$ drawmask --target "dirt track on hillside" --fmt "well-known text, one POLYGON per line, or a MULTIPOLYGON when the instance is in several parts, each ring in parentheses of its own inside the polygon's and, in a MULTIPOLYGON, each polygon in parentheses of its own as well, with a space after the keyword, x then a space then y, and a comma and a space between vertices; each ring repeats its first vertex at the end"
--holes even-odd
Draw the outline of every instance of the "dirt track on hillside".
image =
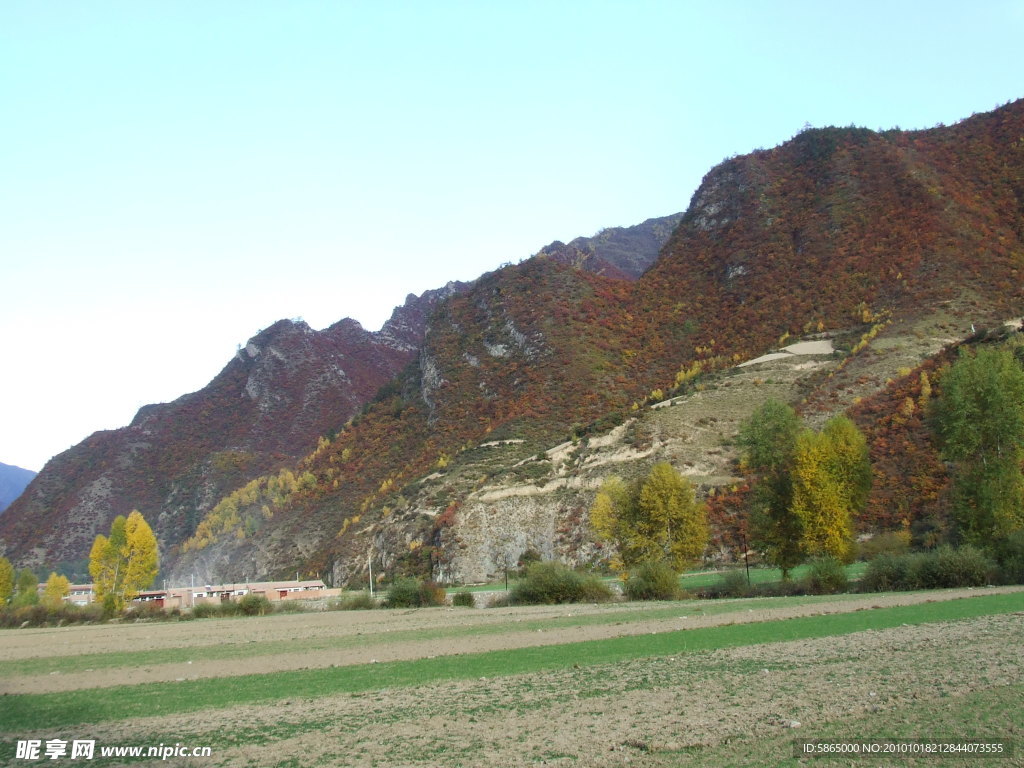
POLYGON ((770 599, 752 601, 748 610, 706 616, 698 613, 707 602, 680 602, 677 617, 642 619, 647 604, 564 605, 560 606, 477 610, 443 608, 402 611, 336 612, 276 616, 263 619, 202 620, 174 623, 146 623, 11 631, 0 633, 0 660, 7 660, 190 647, 196 652, 188 661, 36 675, 6 676, 0 679, 0 693, 41 693, 162 681, 228 677, 289 670, 330 667, 557 644, 721 625, 845 612, 1013 591, 1024 591, 1024 586, 922 593, 869 595, 797 606, 773 607, 770 599), (516 632, 516 622, 618 613, 636 613, 624 621, 516 632), (410 639, 390 640, 389 633, 436 629, 440 627, 462 627, 466 634, 422 640, 410 639), (329 645, 331 637, 344 647, 288 652, 287 640, 303 641, 315 635, 329 645), (203 649, 224 644, 238 647, 232 658, 203 659, 203 649), (505 631, 488 634, 472 634, 473 627, 503 626, 505 631), (264 642, 279 643, 272 654, 258 646, 264 642))

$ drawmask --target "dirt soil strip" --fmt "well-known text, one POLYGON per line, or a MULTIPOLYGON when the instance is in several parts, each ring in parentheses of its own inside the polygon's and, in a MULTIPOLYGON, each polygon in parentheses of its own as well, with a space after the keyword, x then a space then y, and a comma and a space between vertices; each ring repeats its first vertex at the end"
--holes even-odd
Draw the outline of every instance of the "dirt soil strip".
MULTIPOLYGON (((140 743, 146 739, 214 746, 213 757, 181 764, 225 768, 284 766, 420 766, 482 768, 542 765, 584 768, 701 765, 702 750, 728 749, 728 743, 774 739, 812 739, 825 725, 871 715, 883 722, 901 722, 901 707, 923 702, 939 707, 956 706, 957 696, 1023 684, 1024 615, 1009 614, 806 640, 791 641, 539 673, 329 697, 86 726, 61 738, 95 738, 100 743, 140 743)), ((964 733, 938 734, 952 739, 969 733, 970 712, 964 712, 964 733)), ((769 762, 781 763, 792 755, 787 753, 769 762)))
MULTIPOLYGON (((679 617, 531 631, 515 631, 512 623, 507 633, 479 635, 452 636, 419 641, 388 642, 386 636, 369 638, 365 647, 332 649, 254 656, 246 654, 243 645, 238 658, 203 660, 201 648, 197 648, 196 658, 187 662, 65 673, 8 677, 0 681, 0 692, 11 694, 24 693, 45 693, 146 683, 229 677, 290 670, 322 668, 562 644, 617 637, 657 633, 738 623, 759 622, 809 616, 851 612, 867 608, 897 606, 999 593, 1024 591, 1024 586, 980 589, 948 590, 942 592, 870 595, 861 598, 773 608, 768 598, 761 607, 718 615, 688 615, 686 611, 693 603, 681 604, 679 617)), ((442 609, 432 609, 391 617, 390 627, 405 629, 415 626, 436 626, 446 624, 452 614, 442 609)), ((176 630, 177 626, 154 624, 147 627, 150 634, 156 635, 164 628, 176 630)), ((323 620, 323 614, 306 614, 314 626, 323 620)), ((244 629, 238 620, 220 630, 244 629)), ((528 614, 531 619, 541 618, 547 610, 528 614)), ((328 617, 339 623, 347 620, 335 614, 328 617)), ((36 636, 37 646, 48 636, 40 634, 36 636)), ((561 606, 559 615, 564 616, 568 606, 561 606)), ((119 649, 124 649, 127 638, 122 638, 119 649)), ((297 625, 291 622, 288 631, 294 631, 297 625)), ((61 644, 67 642, 63 636, 58 636, 61 644)))

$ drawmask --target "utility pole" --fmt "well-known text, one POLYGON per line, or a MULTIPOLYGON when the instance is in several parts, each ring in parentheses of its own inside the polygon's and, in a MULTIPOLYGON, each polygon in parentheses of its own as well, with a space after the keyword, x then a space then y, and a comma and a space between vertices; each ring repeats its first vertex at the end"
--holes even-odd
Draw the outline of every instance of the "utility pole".
POLYGON ((746 573, 748 584, 748 588, 750 585, 749 561, 748 556, 748 548, 745 536, 745 534, 741 533, 741 539, 744 551, 744 557, 746 573))
POLYGON ((374 595, 373 574, 372 571, 372 544, 367 556, 369 575, 369 587, 371 599, 374 595))

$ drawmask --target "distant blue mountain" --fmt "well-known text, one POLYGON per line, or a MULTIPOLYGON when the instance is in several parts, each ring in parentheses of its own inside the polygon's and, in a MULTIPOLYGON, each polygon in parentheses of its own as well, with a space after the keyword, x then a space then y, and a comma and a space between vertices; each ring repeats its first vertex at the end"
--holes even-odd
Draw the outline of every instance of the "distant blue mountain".
POLYGON ((36 472, 13 466, 0 463, 0 513, 10 505, 24 490, 36 475, 36 472))

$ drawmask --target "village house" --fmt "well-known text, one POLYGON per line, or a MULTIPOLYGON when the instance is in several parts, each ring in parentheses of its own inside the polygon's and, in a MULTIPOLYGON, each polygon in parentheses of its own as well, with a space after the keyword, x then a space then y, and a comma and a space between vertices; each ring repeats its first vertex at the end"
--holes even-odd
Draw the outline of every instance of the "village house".
MULTIPOLYGON (((166 609, 188 609, 200 603, 214 604, 239 599, 248 594, 260 595, 272 602, 323 598, 337 591, 327 589, 322 579, 257 582, 181 587, 141 591, 131 603, 138 604, 156 603, 166 609)), ((87 605, 95 601, 95 593, 92 584, 73 584, 64 600, 75 605, 87 605)))

